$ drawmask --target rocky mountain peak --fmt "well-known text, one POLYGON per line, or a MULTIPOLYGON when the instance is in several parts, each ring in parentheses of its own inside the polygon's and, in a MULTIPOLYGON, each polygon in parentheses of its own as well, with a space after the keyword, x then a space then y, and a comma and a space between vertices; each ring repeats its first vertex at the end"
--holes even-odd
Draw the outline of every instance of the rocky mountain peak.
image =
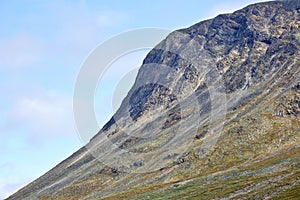
POLYGON ((300 92, 299 88, 300 74, 299 62, 300 34, 300 4, 298 0, 264 2, 251 5, 230 14, 223 14, 212 19, 200 22, 188 28, 175 31, 151 50, 144 60, 134 84, 118 110, 112 118, 87 145, 47 173, 12 196, 8 199, 97 199, 101 198, 114 199, 142 199, 163 196, 167 198, 181 197, 210 199, 231 198, 244 199, 248 198, 259 199, 277 197, 296 197, 299 192, 299 165, 300 123, 299 119, 300 109, 300 92))

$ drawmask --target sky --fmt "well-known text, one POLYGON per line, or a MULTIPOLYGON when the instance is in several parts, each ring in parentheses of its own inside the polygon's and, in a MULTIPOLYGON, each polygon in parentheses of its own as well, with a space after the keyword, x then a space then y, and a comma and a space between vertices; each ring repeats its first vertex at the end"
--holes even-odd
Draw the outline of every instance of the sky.
MULTIPOLYGON (((0 199, 3 199, 45 173, 84 145, 77 133, 74 122, 72 106, 72 98, 75 81, 82 64, 92 50, 100 44, 114 36, 123 32, 139 28, 152 27, 174 30, 190 26, 202 20, 211 18, 223 13, 228 13, 243 7, 251 3, 259 2, 259 0, 192 0, 186 1, 180 0, 146 1, 134 0, 124 1, 98 0, 83 0, 79 1, 71 0, 58 1, 34 0, 12 0, 10 1, 0 1, 0 88, 1 93, 0 106, 0 199)), ((120 82, 124 77, 124 73, 102 80, 100 88, 105 89, 95 95, 95 111, 100 127, 112 116, 117 104, 112 103, 115 90, 125 90, 120 82)), ((136 71, 149 49, 145 49, 122 57, 112 64, 117 69, 121 68, 133 82, 136 71)))

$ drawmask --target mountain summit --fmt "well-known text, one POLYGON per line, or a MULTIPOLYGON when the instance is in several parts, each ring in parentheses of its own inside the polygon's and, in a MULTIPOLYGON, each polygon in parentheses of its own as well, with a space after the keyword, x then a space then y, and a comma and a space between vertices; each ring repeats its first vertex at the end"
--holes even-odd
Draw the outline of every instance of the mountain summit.
POLYGON ((300 30, 300 4, 298 0, 259 3, 248 6, 231 14, 223 14, 212 19, 200 22, 188 28, 175 31, 150 51, 144 60, 133 86, 112 119, 93 137, 89 143, 47 173, 12 195, 8 199, 164 199, 263 199, 267 198, 282 199, 298 199, 300 191, 300 70, 299 66, 300 30))

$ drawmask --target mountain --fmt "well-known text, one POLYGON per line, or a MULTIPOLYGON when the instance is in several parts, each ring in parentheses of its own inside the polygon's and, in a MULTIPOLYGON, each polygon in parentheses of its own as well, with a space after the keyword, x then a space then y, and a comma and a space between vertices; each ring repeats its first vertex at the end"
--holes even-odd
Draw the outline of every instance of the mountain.
POLYGON ((212 19, 200 22, 188 28, 175 31, 150 51, 144 60, 133 86, 112 119, 96 134, 88 144, 45 174, 8 198, 9 199, 193 199, 298 199, 300 192, 300 72, 299 64, 300 32, 300 2, 296 0, 267 2, 250 5, 231 14, 223 14, 212 19))

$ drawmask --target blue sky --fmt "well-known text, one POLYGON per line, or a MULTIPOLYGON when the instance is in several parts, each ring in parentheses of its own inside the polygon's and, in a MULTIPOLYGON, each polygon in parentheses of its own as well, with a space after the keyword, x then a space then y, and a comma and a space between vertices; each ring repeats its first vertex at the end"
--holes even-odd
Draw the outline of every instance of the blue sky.
MULTIPOLYGON (((1 91, 0 106, 0 147, 0 199, 6 197, 43 174, 83 145, 75 130, 72 109, 72 95, 74 83, 81 65, 90 52, 102 42, 119 33, 134 29, 146 27, 155 27, 173 30, 189 26, 202 20, 214 17, 218 14, 230 12, 243 7, 248 4, 260 1, 258 0, 212 0, 208 1, 200 0, 181 1, 177 0, 151 1, 108 1, 85 0, 79 1, 66 0, 64 1, 12 0, 10 1, 0 1, 0 57, 0 87, 1 91)), ((96 97, 95 111, 100 125, 110 118, 113 112, 111 101, 112 90, 121 78, 117 76, 104 83, 106 89, 102 96, 96 97)), ((137 67, 141 62, 147 51, 140 51, 124 57, 115 63, 115 67, 121 67, 129 71, 137 67)))

